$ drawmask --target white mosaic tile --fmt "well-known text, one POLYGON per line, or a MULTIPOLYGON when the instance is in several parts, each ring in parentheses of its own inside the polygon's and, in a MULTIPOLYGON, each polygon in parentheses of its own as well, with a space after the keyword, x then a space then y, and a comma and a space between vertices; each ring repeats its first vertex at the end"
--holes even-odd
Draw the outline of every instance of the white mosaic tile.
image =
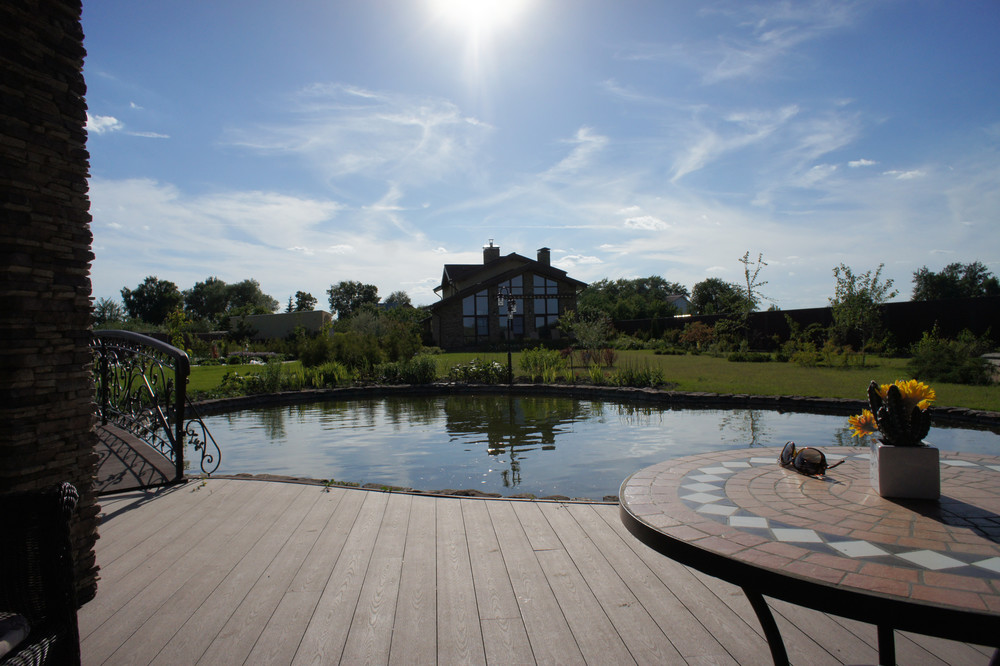
POLYGON ((698 471, 705 474, 718 475, 728 475, 733 473, 733 470, 729 469, 725 467, 713 467, 709 468, 700 468, 698 471))
POLYGON ((749 462, 753 464, 776 464, 778 458, 774 457, 769 458, 757 457, 752 457, 749 462))
POLYGON ((709 503, 717 502, 723 499, 721 496, 712 495, 707 493, 696 493, 688 495, 680 496, 682 500, 704 504, 709 503))
POLYGON ((711 474, 702 474, 698 475, 691 475, 687 478, 700 482, 716 482, 725 480, 723 477, 711 474))
POLYGON ((951 466, 966 467, 979 467, 979 465, 975 463, 969 461, 953 459, 941 459, 940 462, 951 466))
POLYGON ((986 467, 995 471, 996 471, 1000 472, 1000 466, 994 465, 987 465, 986 467))
POLYGON ((898 556, 922 567, 933 570, 938 570, 962 566, 966 566, 964 562, 958 560, 943 554, 928 550, 923 550, 904 553, 899 553, 898 556))
POLYGON ((729 525, 734 527, 751 528, 768 528, 768 521, 766 518, 754 516, 730 516, 729 521, 729 525))
POLYGON ((727 468, 739 469, 748 468, 752 466, 747 462, 724 462, 723 466, 727 468))
POLYGON ((977 562, 974 563, 976 566, 1000 573, 1000 557, 995 557, 977 562))
POLYGON ((706 483, 692 483, 683 485, 682 488, 695 492, 710 492, 714 491, 718 492, 722 489, 717 485, 706 483))
POLYGON ((822 538, 813 530, 807 529, 779 528, 775 528, 771 530, 778 541, 789 542, 822 543, 822 538))
POLYGON ((868 453, 863 453, 852 457, 860 459, 863 459, 870 460, 872 454, 868 453))
POLYGON ((737 506, 732 506, 711 504, 707 504, 696 509, 697 512, 705 514, 724 516, 729 516, 739 510, 737 506))
POLYGON ((830 454, 826 454, 826 458, 829 460, 838 460, 847 458, 847 456, 841 454, 831 453, 830 454))
POLYGON ((857 541, 828 542, 828 545, 832 547, 848 557, 868 557, 890 555, 887 551, 875 545, 865 541, 855 540, 857 541))

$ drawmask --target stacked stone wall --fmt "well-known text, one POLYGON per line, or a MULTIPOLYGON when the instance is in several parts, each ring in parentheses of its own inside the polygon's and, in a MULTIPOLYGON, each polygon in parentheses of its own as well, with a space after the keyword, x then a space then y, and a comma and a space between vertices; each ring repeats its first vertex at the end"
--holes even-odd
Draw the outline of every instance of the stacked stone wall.
POLYGON ((40 489, 62 481, 72 482, 83 494, 73 529, 80 603, 94 597, 98 573, 93 548, 97 535, 98 509, 92 489, 96 466, 91 359, 89 351, 91 307, 90 263, 92 258, 88 189, 89 156, 86 147, 86 90, 82 72, 84 56, 80 1, 69 0, 21 0, 0 4, 0 303, 0 492, 40 489))

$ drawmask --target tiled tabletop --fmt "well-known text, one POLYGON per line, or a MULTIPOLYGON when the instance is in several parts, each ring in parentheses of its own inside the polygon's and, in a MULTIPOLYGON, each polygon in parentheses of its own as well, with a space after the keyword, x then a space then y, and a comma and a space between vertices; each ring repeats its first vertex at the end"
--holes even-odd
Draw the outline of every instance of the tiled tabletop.
POLYGON ((672 538, 748 564, 864 592, 875 592, 906 600, 1000 614, 1000 457, 941 452, 941 501, 892 501, 881 498, 870 487, 868 449, 827 447, 823 449, 830 463, 847 458, 824 478, 807 477, 776 464, 780 448, 732 450, 668 460, 636 472, 621 486, 621 506, 640 522, 672 538))

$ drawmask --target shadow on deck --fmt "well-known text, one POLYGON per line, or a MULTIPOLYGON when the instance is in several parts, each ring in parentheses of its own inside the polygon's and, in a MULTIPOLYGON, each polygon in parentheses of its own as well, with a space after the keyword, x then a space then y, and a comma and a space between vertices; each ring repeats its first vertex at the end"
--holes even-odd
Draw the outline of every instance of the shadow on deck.
POLYGON ((103 495, 164 485, 170 482, 174 475, 173 464, 157 451, 134 435, 110 423, 97 426, 98 444, 96 449, 99 457, 97 479, 94 491, 99 495, 103 495))

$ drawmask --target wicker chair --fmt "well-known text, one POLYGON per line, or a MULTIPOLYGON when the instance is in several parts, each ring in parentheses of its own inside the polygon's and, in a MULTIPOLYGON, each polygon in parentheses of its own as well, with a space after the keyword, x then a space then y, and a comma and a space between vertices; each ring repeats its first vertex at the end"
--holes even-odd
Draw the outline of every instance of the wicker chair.
POLYGON ((80 655, 76 597, 69 523, 79 497, 75 488, 68 482, 44 491, 0 495, 0 524, 4 536, 0 550, 0 624, 10 631, 6 645, 11 651, 0 657, 0 665, 19 664, 80 664, 80 655), (25 625, 31 629, 23 639, 25 625))

